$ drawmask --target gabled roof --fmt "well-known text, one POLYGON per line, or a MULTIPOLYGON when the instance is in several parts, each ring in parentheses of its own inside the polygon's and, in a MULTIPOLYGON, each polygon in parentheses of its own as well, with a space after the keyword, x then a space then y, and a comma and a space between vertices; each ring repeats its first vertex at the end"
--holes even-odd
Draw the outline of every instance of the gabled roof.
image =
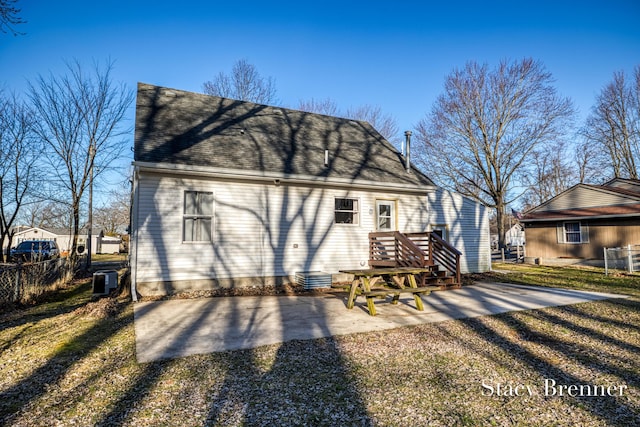
POLYGON ((423 187, 433 186, 433 182, 414 167, 409 174, 405 169, 403 156, 369 124, 365 122, 234 100, 139 83, 137 96, 134 159, 134 165, 150 166, 173 165, 181 169, 208 170, 236 170, 271 176, 320 178, 324 181, 358 182, 363 181, 423 187), (328 163, 325 167, 325 149, 328 153, 328 163))
POLYGON ((619 179, 614 179, 602 185, 577 184, 538 206, 531 209, 524 214, 521 222, 528 222, 575 219, 629 217, 640 216, 640 192, 634 191, 635 182, 623 182, 619 179))
POLYGON ((15 237, 19 237, 21 235, 29 233, 34 231, 48 234, 55 235, 56 233, 49 230, 38 227, 21 227, 21 229, 15 233, 15 237))
MULTIPOLYGON (((73 233, 70 229, 66 228, 52 228, 46 229, 38 227, 24 227, 21 231, 16 233, 16 237, 21 234, 25 234, 34 230, 38 230, 52 235, 61 236, 69 236, 73 233)), ((103 230, 100 228, 92 228, 92 235, 99 235, 103 233, 103 230)), ((87 236, 88 228, 83 228, 78 231, 80 236, 87 236)))
POLYGON ((586 218, 604 218, 625 217, 640 216, 640 203, 634 204, 611 206, 581 208, 539 212, 529 212, 523 217, 522 222, 529 222, 549 220, 565 220, 586 218))
POLYGON ((602 185, 606 187, 619 188, 624 188, 628 190, 633 191, 640 194, 640 180, 634 179, 614 178, 602 185))

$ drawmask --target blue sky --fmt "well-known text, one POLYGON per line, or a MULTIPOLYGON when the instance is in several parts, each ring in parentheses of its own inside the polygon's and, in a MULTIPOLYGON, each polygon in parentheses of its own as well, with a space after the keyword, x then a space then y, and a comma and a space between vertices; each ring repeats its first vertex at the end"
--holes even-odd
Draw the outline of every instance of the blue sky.
MULTIPOLYGON (((493 65, 504 59, 514 60, 529 57, 540 60, 554 76, 559 93, 573 99, 582 119, 586 117, 596 95, 618 69, 630 73, 640 62, 640 0, 514 2, 510 1, 406 2, 339 1, 307 2, 300 1, 252 2, 183 1, 176 2, 135 1, 19 1, 21 15, 28 23, 19 27, 25 36, 0 35, 0 86, 20 93, 26 89, 26 79, 34 79, 38 74, 59 73, 64 70, 64 60, 76 59, 85 64, 109 58, 115 61, 114 78, 134 89, 137 81, 200 92, 203 82, 211 79, 220 71, 228 72, 236 60, 245 58, 263 75, 275 78, 281 104, 295 109, 300 99, 334 99, 342 110, 365 104, 377 106, 397 119, 401 131, 412 128, 427 113, 442 90, 445 76, 470 60, 493 65)), ((127 118, 133 121, 133 107, 127 118)))

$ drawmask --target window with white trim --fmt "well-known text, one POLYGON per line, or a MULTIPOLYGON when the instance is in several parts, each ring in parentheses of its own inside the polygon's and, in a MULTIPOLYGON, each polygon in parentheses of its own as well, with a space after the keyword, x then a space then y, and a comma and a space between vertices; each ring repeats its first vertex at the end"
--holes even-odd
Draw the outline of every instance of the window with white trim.
POLYGON ((396 200, 376 200, 377 222, 377 226, 376 231, 396 231, 396 200))
POLYGON ((335 198, 335 211, 334 216, 336 224, 348 224, 359 225, 359 203, 358 199, 344 198, 335 198))
POLYGON ((185 191, 184 202, 183 231, 183 242, 212 242, 212 237, 213 200, 213 192, 185 191))
POLYGON ((580 223, 578 222, 564 222, 564 234, 566 243, 581 243, 580 223))
POLYGON ((565 221, 567 222, 558 223, 557 228, 557 237, 558 243, 574 244, 589 243, 588 226, 578 221, 565 221))

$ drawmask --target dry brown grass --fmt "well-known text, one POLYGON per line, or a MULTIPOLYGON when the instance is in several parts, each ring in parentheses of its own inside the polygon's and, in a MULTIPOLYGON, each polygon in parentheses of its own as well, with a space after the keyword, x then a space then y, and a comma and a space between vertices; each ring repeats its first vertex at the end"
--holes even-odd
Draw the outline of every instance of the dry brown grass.
MULTIPOLYGON (((640 297, 497 315, 318 340, 298 341, 246 350, 190 357, 141 365, 136 362, 132 304, 122 299, 91 300, 88 283, 68 290, 63 299, 0 317, 0 424, 20 426, 55 425, 197 426, 206 425, 402 426, 451 425, 634 425, 640 417, 640 297), (626 385, 623 396, 575 397, 544 396, 544 378, 567 384, 626 385), (530 386, 533 395, 521 392, 519 396, 490 396, 483 385, 530 386)), ((618 278, 619 286, 634 287, 624 281, 636 279, 618 278)), ((515 273, 520 281, 525 272, 515 273)), ((545 277, 555 270, 544 270, 545 277)))

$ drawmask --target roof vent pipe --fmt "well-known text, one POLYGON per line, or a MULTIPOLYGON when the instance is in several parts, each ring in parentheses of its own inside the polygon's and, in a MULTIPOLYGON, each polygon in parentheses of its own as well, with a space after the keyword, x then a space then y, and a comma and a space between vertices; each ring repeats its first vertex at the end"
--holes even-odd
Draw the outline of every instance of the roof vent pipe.
POLYGON ((410 143, 412 132, 408 130, 404 132, 406 138, 405 143, 405 168, 407 173, 410 173, 411 169, 410 152, 410 143))

